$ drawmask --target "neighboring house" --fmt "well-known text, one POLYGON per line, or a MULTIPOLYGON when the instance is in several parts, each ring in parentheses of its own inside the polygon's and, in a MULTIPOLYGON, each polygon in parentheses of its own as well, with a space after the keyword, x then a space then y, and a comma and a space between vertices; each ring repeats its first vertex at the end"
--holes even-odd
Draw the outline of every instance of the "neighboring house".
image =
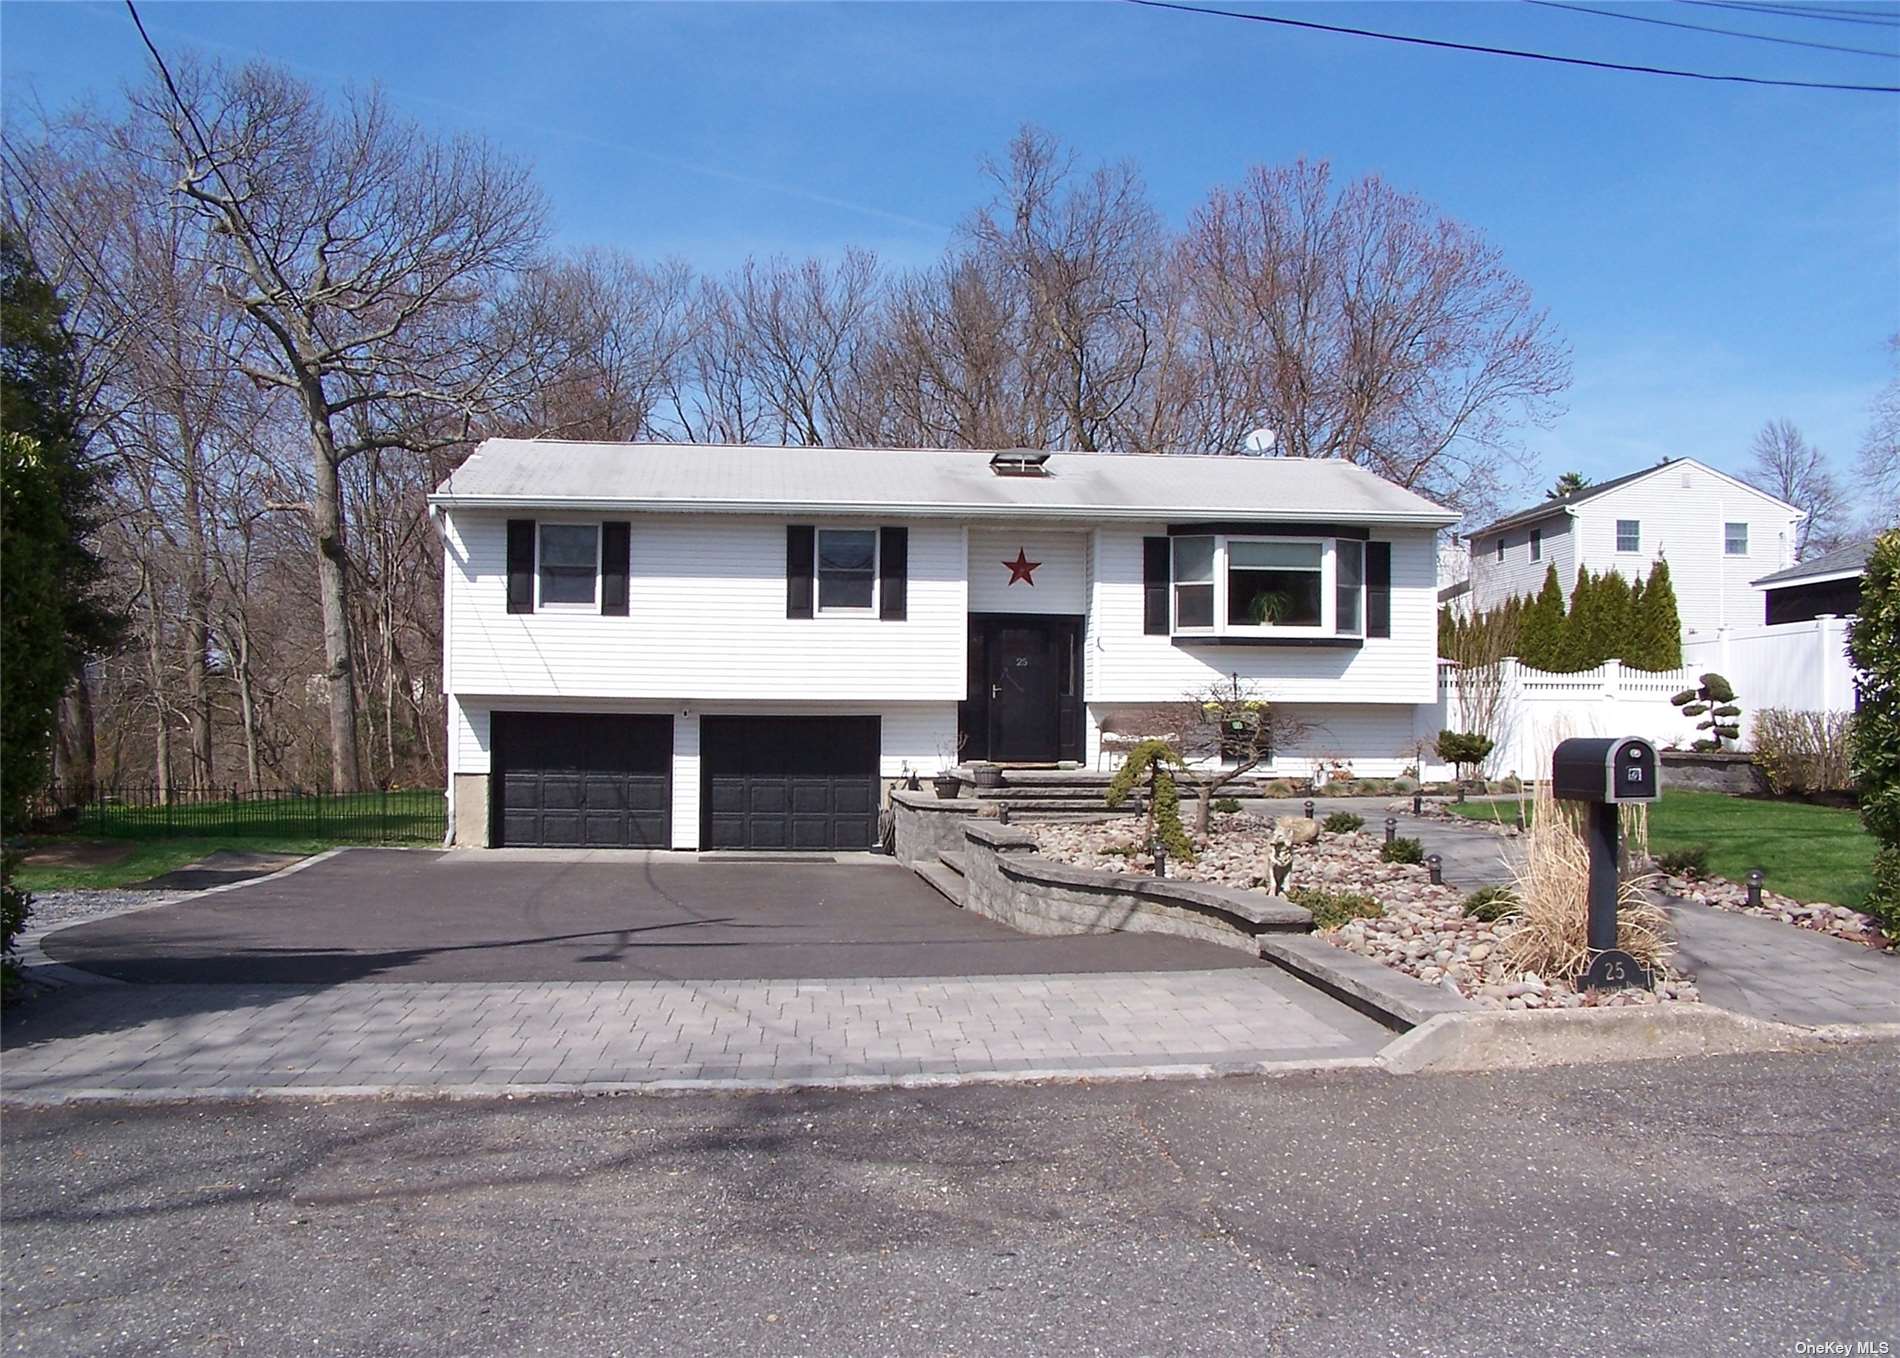
POLYGON ((1582 565, 1597 574, 1615 569, 1632 583, 1646 576, 1656 560, 1667 559, 1685 636, 1706 635, 1721 627, 1755 623, 1762 615, 1754 581, 1793 562, 1796 531, 1804 512, 1725 473, 1688 458, 1672 460, 1518 511, 1470 533, 1470 608, 1487 609, 1514 595, 1535 595, 1553 564, 1567 596, 1582 565))
POLYGON ((1346 462, 1261 458, 606 444, 490 439, 429 498, 446 551, 444 637, 452 836, 461 844, 567 844, 776 849, 864 848, 874 840, 882 787, 911 770, 927 775, 961 760, 1095 763, 1104 725, 1238 676, 1312 727, 1301 748, 1275 752, 1276 769, 1346 757, 1364 774, 1399 773, 1436 701, 1434 539, 1457 515, 1346 462))
POLYGON ((1763 594, 1763 607, 1753 620, 1769 625, 1807 622, 1825 615, 1848 617, 1858 614, 1861 598, 1861 580, 1875 540, 1868 538, 1757 579, 1753 584, 1763 594))

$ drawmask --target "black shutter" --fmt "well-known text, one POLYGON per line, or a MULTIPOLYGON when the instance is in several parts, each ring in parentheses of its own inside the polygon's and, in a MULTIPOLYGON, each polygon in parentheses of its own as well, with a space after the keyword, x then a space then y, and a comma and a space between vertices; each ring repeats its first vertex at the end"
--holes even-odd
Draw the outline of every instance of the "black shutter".
POLYGON ((630 523, 623 521, 608 521, 601 525, 601 611, 603 615, 627 616, 629 612, 630 544, 630 523))
POLYGON ((1143 541, 1144 633, 1150 635, 1166 635, 1169 630, 1169 597, 1171 566, 1170 557, 1170 539, 1166 537, 1145 537, 1143 541))
POLYGON ((1391 637, 1391 543, 1372 541, 1366 545, 1366 629, 1368 637, 1387 638, 1391 637))
POLYGON ((808 618, 813 617, 815 528, 811 526, 788 525, 786 531, 787 555, 786 577, 787 581, 787 618, 808 618))
POLYGON ((907 576, 908 530, 904 527, 885 527, 880 530, 879 569, 880 617, 885 620, 904 620, 907 615, 907 576))
POLYGON ((530 613, 534 611, 535 521, 510 518, 507 522, 507 612, 512 613, 530 613))

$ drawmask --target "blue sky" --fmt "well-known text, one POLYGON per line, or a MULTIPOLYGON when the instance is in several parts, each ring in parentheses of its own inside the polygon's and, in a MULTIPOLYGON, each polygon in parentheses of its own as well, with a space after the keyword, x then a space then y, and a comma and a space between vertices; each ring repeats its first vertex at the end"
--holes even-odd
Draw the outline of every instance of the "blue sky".
MULTIPOLYGON (((481 133, 536 164, 563 243, 601 242, 721 268, 752 254, 832 252, 857 243, 900 265, 930 261, 985 191, 978 168, 1026 120, 1053 130, 1091 160, 1132 159, 1143 169, 1159 208, 1177 224, 1213 184, 1236 179, 1249 164, 1321 156, 1347 174, 1377 173, 1487 233, 1546 306, 1575 353, 1568 412, 1551 429, 1528 431, 1539 486, 1567 467, 1604 479, 1669 453, 1737 469, 1763 420, 1789 417, 1847 469, 1871 399, 1891 372, 1884 341, 1900 328, 1900 96, 1761 89, 1556 67, 1104 3, 951 5, 147 4, 142 11, 161 48, 225 58, 272 57, 322 85, 380 82, 405 110, 435 127, 481 133)), ((1900 60, 1822 53, 1498 1, 1494 3, 1268 5, 1256 9, 1326 22, 1619 61, 1806 79, 1900 85, 1900 60)), ((83 97, 107 101, 140 72, 142 51, 121 5, 0 3, 0 71, 10 118, 32 99, 56 108, 83 97)), ((1695 5, 1587 3, 1627 13, 1900 52, 1900 29, 1752 15, 1695 5)))

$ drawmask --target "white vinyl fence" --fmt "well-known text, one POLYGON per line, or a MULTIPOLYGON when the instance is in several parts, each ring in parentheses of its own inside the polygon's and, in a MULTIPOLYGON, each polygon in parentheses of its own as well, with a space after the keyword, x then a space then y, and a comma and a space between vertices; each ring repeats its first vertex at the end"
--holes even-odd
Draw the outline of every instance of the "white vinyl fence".
MULTIPOLYGON (((1593 670, 1560 674, 1533 669, 1507 657, 1494 678, 1461 675, 1456 664, 1440 662, 1438 705, 1429 714, 1438 726, 1420 735, 1428 741, 1437 729, 1474 730, 1479 721, 1472 710, 1491 706, 1498 714, 1493 735, 1498 744, 1486 766, 1490 775, 1544 776, 1557 742, 1573 736, 1641 736, 1661 746, 1689 746, 1701 733, 1669 700, 1711 671, 1725 676, 1737 694, 1743 747, 1747 748, 1753 711, 1763 708, 1824 712, 1852 712, 1855 704, 1853 672, 1845 653, 1847 620, 1829 615, 1809 622, 1719 630, 1715 636, 1684 642, 1685 668, 1661 673, 1631 669, 1614 660, 1593 670), (1489 705, 1480 696, 1493 682, 1499 691, 1489 705)), ((1427 766, 1427 778, 1450 777, 1450 766, 1427 766)))

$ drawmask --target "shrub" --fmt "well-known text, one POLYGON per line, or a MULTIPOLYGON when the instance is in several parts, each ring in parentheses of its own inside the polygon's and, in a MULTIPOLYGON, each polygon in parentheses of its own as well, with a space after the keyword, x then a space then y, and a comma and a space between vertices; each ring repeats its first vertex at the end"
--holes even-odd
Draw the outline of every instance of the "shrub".
POLYGON ((1697 879, 1707 876, 1709 871, 1708 862, 1711 846, 1704 844, 1695 844, 1656 855, 1656 864, 1663 871, 1673 875, 1697 879))
POLYGON ((1262 789, 1262 794, 1269 798, 1286 798, 1298 795, 1304 790, 1302 786, 1290 780, 1282 779, 1275 779, 1266 783, 1262 789))
POLYGON ((1412 864, 1422 863, 1425 856, 1423 844, 1419 839, 1410 837, 1399 837, 1381 846, 1380 855, 1382 860, 1389 863, 1412 864))
POLYGON ((11 958, 15 945, 15 940, 31 913, 32 896, 16 884, 15 877, 20 859, 18 852, 8 851, 0 853, 0 970, 0 996, 11 990, 16 968, 11 958))
POLYGON ((1288 891, 1286 899, 1310 912, 1316 930, 1327 932, 1337 929, 1353 919, 1382 917, 1384 913, 1382 904, 1372 897, 1359 893, 1334 891, 1311 888, 1295 888, 1288 891))
POLYGON ((1179 791, 1172 772, 1185 766, 1181 756, 1163 741, 1148 738, 1134 746, 1106 789, 1105 800, 1110 807, 1119 807, 1145 781, 1151 784, 1152 791, 1147 810, 1148 838, 1161 840, 1171 858, 1190 863, 1195 857, 1193 845, 1181 820, 1179 791))
POLYGON ((1694 742, 1693 748, 1698 751, 1713 752, 1725 749, 1724 743, 1738 740, 1740 733, 1739 719, 1741 712, 1733 688, 1723 676, 1713 672, 1700 675, 1698 688, 1681 691, 1670 699, 1671 704, 1679 708, 1686 717, 1702 717, 1696 729, 1708 733, 1694 742))
POLYGON ((1225 797, 1213 800, 1212 807, 1214 811, 1225 813, 1239 813, 1242 809, 1241 804, 1236 798, 1225 797))
POLYGON ((1491 923, 1515 912, 1519 906, 1518 898, 1512 889, 1504 886, 1487 886, 1473 892, 1463 901, 1462 910, 1464 916, 1491 923))
POLYGON ((1365 824, 1363 817, 1350 812, 1339 811, 1329 814, 1322 823, 1321 828, 1327 834, 1348 834, 1360 830, 1365 824))
POLYGON ((1861 909, 1879 921, 1890 937, 1900 940, 1900 528, 1880 535, 1870 552, 1863 578, 1861 607, 1850 629, 1849 654, 1858 670, 1859 713, 1853 735, 1852 763, 1862 821, 1882 846, 1874 863, 1874 888, 1861 909))
POLYGON ((1457 765, 1460 777, 1472 776, 1494 748, 1493 740, 1479 732, 1456 732, 1447 729, 1438 735, 1435 748, 1440 760, 1457 765))
POLYGON ((1755 759, 1777 794, 1849 790, 1853 785, 1850 762, 1853 721, 1851 714, 1790 711, 1770 708, 1756 711, 1752 726, 1752 743, 1755 759))
MULTIPOLYGON (((1582 807, 1576 803, 1557 803, 1548 782, 1537 782, 1525 858, 1517 872, 1515 926, 1503 941, 1504 959, 1510 968, 1573 983, 1588 965, 1588 886, 1591 854, 1582 832, 1582 807)), ((1619 872, 1616 946, 1650 969, 1664 968, 1673 949, 1666 915, 1645 895, 1646 875, 1634 869, 1635 852, 1629 854, 1619 872)), ((1639 846, 1646 841, 1646 824, 1640 815, 1625 821, 1625 843, 1639 846)))

